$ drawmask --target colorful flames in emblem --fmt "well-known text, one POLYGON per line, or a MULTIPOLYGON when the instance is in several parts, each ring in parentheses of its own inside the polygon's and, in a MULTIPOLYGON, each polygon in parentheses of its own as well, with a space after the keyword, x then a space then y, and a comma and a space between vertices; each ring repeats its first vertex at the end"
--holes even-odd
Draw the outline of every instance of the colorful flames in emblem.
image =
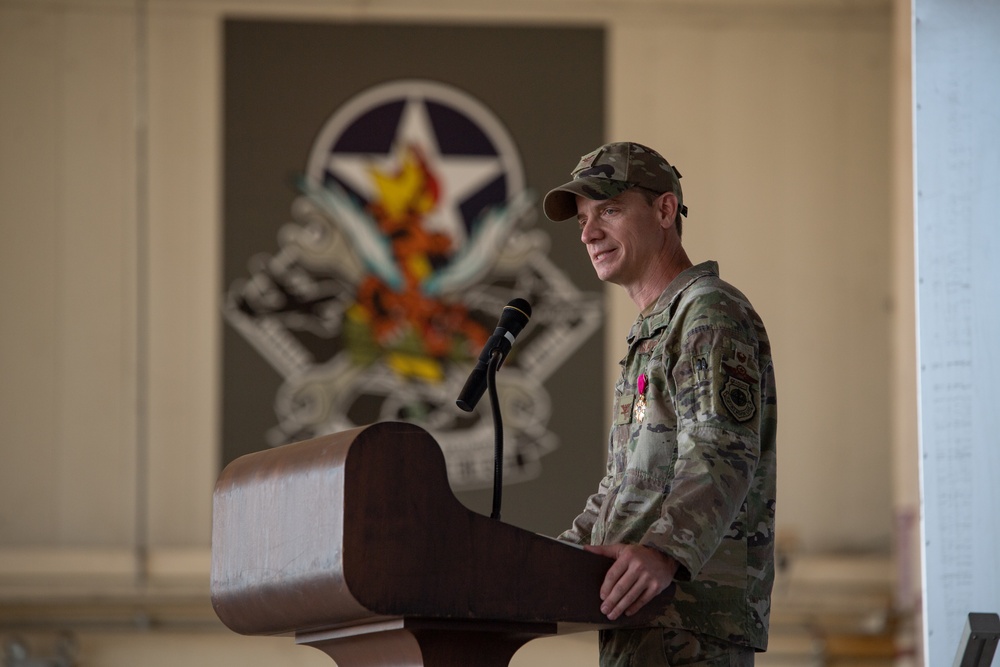
POLYGON ((450 261, 454 253, 453 242, 449 235, 427 229, 426 218, 438 205, 440 186, 417 146, 410 144, 401 149, 400 165, 394 173, 386 173, 372 167, 370 171, 377 195, 367 206, 367 213, 376 223, 380 232, 390 243, 392 258, 402 274, 402 285, 398 288, 390 285, 378 275, 370 274, 359 283, 355 304, 347 310, 346 341, 355 362, 366 365, 381 359, 400 376, 438 382, 444 378, 443 361, 468 358, 476 354, 488 337, 488 330, 471 318, 464 305, 444 302, 428 296, 423 289, 426 280, 450 261))

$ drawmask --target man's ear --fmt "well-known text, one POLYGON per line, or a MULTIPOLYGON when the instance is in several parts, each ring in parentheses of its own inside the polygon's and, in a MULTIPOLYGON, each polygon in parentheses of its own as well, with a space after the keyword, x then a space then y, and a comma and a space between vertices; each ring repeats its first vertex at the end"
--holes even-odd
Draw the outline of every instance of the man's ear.
POLYGON ((653 204, 661 216, 661 226, 665 229, 673 226, 676 218, 678 207, 678 200, 675 194, 671 192, 665 192, 660 195, 653 204))

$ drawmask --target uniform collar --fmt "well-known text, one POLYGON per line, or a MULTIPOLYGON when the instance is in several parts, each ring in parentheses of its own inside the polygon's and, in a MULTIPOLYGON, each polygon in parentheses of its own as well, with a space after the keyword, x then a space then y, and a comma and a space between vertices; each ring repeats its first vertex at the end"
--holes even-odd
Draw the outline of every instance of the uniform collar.
POLYGON ((691 267, 678 274, 667 286, 650 309, 646 315, 640 314, 632 326, 627 339, 630 345, 636 338, 646 338, 650 333, 666 325, 673 310, 672 306, 681 293, 697 280, 706 276, 719 277, 718 262, 709 260, 691 267))

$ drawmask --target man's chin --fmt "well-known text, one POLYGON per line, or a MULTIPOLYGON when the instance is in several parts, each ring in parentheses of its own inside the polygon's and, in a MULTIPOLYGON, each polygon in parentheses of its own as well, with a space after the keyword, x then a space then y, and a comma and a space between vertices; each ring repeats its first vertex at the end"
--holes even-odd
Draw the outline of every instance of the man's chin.
POLYGON ((600 262, 594 263, 592 260, 592 265, 598 278, 605 282, 614 282, 614 278, 616 273, 615 267, 606 262, 600 262))
POLYGON ((616 284, 620 284, 618 280, 618 272, 612 267, 600 267, 602 268, 595 267, 595 272, 601 281, 616 284))

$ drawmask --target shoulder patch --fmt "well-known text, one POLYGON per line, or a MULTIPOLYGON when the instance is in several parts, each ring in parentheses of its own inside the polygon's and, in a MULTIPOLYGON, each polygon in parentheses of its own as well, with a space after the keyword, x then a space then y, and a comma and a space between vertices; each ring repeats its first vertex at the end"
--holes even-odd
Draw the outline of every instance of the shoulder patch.
POLYGON ((751 390, 749 383, 731 376, 729 376, 720 392, 722 402, 736 420, 740 422, 745 422, 752 418, 756 411, 751 390))

